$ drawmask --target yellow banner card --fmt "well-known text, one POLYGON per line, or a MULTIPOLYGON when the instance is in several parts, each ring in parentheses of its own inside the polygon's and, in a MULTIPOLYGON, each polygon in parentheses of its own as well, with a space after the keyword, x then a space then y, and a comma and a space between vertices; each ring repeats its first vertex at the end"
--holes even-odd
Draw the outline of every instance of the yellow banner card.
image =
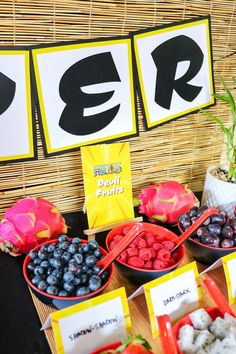
POLYGON ((225 274, 227 286, 228 293, 228 297, 229 303, 230 305, 234 303, 236 300, 236 279, 235 275, 236 263, 236 252, 234 252, 221 258, 222 259, 223 267, 225 274))
POLYGON ((134 217, 131 176, 130 160, 129 143, 123 143, 105 144, 82 147, 81 150, 83 173, 85 194, 87 213, 89 228, 93 228, 127 220, 134 217))
POLYGON ((104 345, 119 341, 126 337, 131 328, 131 322, 125 288, 120 288, 118 289, 107 293, 59 311, 53 312, 51 315, 52 326, 55 339, 57 354, 87 354, 96 349, 104 345))
POLYGON ((159 336, 158 325, 156 317, 167 313, 174 322, 188 313, 199 307, 202 296, 199 275, 196 262, 191 263, 163 276, 145 284, 144 285, 144 290, 147 303, 153 337, 159 336))

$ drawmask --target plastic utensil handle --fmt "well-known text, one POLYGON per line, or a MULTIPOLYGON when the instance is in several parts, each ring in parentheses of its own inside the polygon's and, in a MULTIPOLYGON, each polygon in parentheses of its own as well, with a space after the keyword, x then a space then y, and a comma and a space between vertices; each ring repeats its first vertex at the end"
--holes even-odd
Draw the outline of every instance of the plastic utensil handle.
POLYGON ((213 208, 208 208, 207 210, 203 212, 203 213, 188 229, 184 232, 182 234, 178 239, 176 243, 176 246, 169 252, 171 253, 175 251, 188 237, 190 237, 193 232, 196 231, 197 228, 201 226, 204 221, 210 216, 214 214, 219 214, 219 212, 217 209, 213 208))
POLYGON ((104 258, 97 262, 97 265, 101 266, 102 268, 98 274, 99 275, 105 270, 130 243, 144 230, 144 226, 140 223, 136 223, 132 228, 122 240, 118 243, 116 247, 111 250, 104 258))
POLYGON ((204 281, 204 283, 206 287, 214 301, 222 313, 222 314, 227 313, 235 317, 235 315, 233 311, 222 293, 219 288, 217 284, 215 282, 211 277, 207 277, 204 281))
POLYGON ((172 328, 169 316, 167 315, 161 315, 163 316, 158 316, 157 319, 160 335, 161 345, 162 343, 162 349, 164 354, 177 354, 177 350, 174 337, 172 332, 172 328))

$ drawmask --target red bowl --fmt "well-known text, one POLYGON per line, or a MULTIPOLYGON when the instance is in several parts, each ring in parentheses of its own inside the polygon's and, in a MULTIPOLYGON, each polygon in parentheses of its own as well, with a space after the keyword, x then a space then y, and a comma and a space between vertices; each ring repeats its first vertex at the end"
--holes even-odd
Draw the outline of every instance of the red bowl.
MULTIPOLYGON (((178 321, 176 322, 173 328, 173 334, 176 342, 176 346, 179 354, 183 354, 183 353, 177 341, 178 339, 178 334, 179 330, 182 326, 187 324, 192 325, 192 322, 188 314, 178 321)), ((209 314, 213 321, 218 317, 224 317, 224 316, 218 307, 210 307, 208 308, 204 308, 207 313, 209 314)))
MULTIPOLYGON (((210 246, 197 241, 192 238, 188 238, 185 242, 185 244, 186 248, 193 257, 198 261, 204 264, 208 264, 208 265, 213 263, 218 259, 224 256, 236 251, 236 247, 226 248, 222 248, 210 246)), ((183 233, 183 231, 178 222, 178 228, 181 233, 183 233)))
MULTIPOLYGON (((29 255, 27 255, 23 263, 23 274, 26 281, 29 286, 38 299, 44 303, 54 308, 61 309, 75 304, 89 299, 98 295, 104 291, 104 290, 111 281, 113 276, 114 270, 114 265, 112 264, 108 267, 109 277, 106 282, 100 288, 95 291, 85 295, 81 296, 77 296, 65 297, 53 295, 47 293, 37 288, 31 281, 28 275, 27 266, 30 261, 29 255)), ((40 249, 42 245, 47 244, 58 243, 58 239, 54 239, 41 244, 34 248, 35 250, 40 249)), ((99 246, 99 249, 104 256, 108 253, 106 250, 99 246)), ((84 244, 88 242, 87 240, 81 240, 80 242, 84 244)))
MULTIPOLYGON (((182 244, 178 249, 179 257, 177 262, 173 265, 169 267, 165 268, 161 270, 151 270, 136 268, 125 263, 119 260, 115 261, 116 266, 119 270, 121 274, 125 277, 131 282, 140 285, 162 276, 176 269, 183 260, 185 255, 185 248, 182 244)), ((152 233, 155 235, 160 235, 171 241, 178 241, 178 236, 171 231, 161 226, 154 224, 142 222, 144 223, 140 223, 145 227, 145 231, 152 233)), ((124 227, 134 226, 137 223, 127 223, 119 226, 113 229, 107 234, 106 241, 106 246, 109 252, 109 245, 111 241, 116 234, 121 234, 124 227)))

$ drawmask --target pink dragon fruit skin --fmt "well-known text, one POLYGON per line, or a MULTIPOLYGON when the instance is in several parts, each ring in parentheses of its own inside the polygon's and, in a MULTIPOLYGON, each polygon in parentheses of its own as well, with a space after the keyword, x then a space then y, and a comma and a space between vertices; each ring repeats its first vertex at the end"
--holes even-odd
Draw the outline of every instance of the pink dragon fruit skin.
POLYGON ((156 183, 147 187, 142 190, 138 197, 141 204, 139 206, 139 212, 146 215, 150 221, 171 224, 176 224, 180 215, 187 212, 195 205, 197 200, 193 192, 185 186, 175 181, 165 181, 163 182, 156 183))
POLYGON ((32 198, 28 197, 19 200, 10 208, 6 210, 3 219, 0 224, 0 249, 3 251, 15 256, 20 255, 23 253, 27 253, 39 244, 48 240, 56 238, 60 235, 67 232, 67 227, 64 219, 58 209, 50 202, 42 198, 32 198))

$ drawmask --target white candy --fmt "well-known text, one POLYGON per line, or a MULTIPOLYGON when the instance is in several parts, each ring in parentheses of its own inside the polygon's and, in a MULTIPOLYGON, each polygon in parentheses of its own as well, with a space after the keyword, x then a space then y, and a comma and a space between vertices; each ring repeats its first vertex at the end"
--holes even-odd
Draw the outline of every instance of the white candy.
POLYGON ((229 330, 230 326, 228 322, 226 322, 223 318, 219 317, 217 317, 214 321, 210 327, 210 330, 211 332, 215 337, 224 338, 228 335, 229 335, 229 330))
POLYGON ((227 313, 225 313, 224 318, 226 322, 231 326, 229 327, 236 327, 236 318, 227 313))
POLYGON ((183 325, 179 330, 178 335, 178 339, 181 340, 186 341, 190 343, 193 343, 194 339, 194 329, 191 325, 187 324, 185 325, 183 325))
POLYGON ((189 314, 191 320, 194 328, 197 329, 207 329, 207 328, 212 322, 212 320, 208 313, 202 308, 199 309, 189 314))
POLYGON ((197 349, 195 345, 187 341, 182 340, 178 340, 178 344, 180 345, 181 349, 182 350, 184 354, 193 354, 197 352, 197 349))
POLYGON ((212 343, 215 338, 208 330, 202 330, 197 336, 194 342, 194 344, 197 348, 198 350, 203 349, 208 345, 212 343))

